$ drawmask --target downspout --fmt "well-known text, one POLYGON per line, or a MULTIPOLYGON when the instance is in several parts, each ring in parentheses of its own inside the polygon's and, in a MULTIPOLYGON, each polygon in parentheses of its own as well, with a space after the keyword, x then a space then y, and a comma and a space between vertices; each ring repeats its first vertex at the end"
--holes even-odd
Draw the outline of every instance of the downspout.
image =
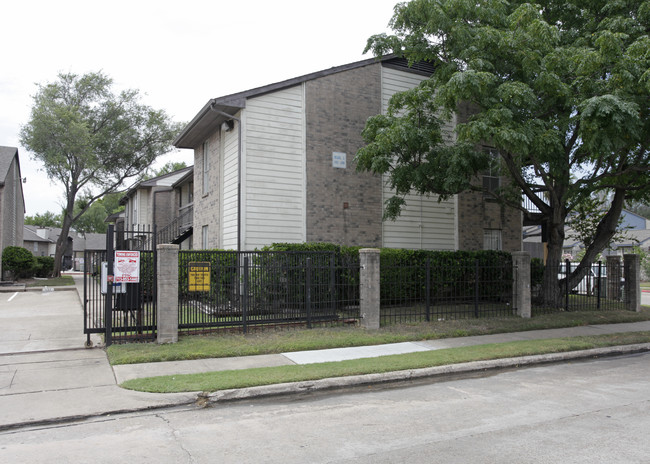
POLYGON ((213 102, 210 107, 211 110, 230 119, 237 121, 238 131, 238 160, 237 167, 238 165, 237 182, 237 251, 242 251, 241 248, 241 169, 242 147, 242 143, 241 120, 235 116, 224 112, 215 108, 215 103, 213 102))

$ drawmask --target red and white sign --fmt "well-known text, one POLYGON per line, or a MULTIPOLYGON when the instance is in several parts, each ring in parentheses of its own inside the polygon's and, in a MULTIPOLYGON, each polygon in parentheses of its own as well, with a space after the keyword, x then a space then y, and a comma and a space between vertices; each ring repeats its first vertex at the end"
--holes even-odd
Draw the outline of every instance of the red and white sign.
POLYGON ((115 251, 114 270, 114 282, 118 283, 122 282, 129 283, 139 283, 140 265, 140 251, 115 251))

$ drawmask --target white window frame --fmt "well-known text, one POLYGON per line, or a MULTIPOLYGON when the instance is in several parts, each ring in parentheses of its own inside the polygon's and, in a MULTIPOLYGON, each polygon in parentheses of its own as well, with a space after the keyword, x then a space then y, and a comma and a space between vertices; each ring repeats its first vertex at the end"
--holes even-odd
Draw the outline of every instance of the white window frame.
POLYGON ((502 251, 502 229, 484 229, 483 250, 493 250, 502 251))
POLYGON ((202 249, 204 249, 204 250, 209 248, 209 237, 208 233, 209 233, 208 225, 203 225, 202 228, 202 249))

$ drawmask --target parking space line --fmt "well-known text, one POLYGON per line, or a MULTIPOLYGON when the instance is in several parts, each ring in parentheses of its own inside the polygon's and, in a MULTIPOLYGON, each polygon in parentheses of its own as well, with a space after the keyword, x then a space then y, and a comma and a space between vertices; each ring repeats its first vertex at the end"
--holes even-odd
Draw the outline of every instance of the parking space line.
POLYGON ((16 292, 6 301, 11 302, 18 294, 18 292, 16 292))

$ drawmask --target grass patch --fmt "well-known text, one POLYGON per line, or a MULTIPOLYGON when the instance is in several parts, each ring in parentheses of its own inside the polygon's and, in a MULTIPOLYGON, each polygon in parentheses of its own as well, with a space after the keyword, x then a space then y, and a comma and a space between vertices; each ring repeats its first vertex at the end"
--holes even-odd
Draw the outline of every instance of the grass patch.
POLYGON ((353 327, 341 327, 287 330, 269 330, 248 334, 225 334, 181 336, 177 344, 159 345, 154 343, 113 345, 106 350, 112 365, 140 363, 254 355, 295 351, 371 345, 466 336, 601 324, 645 321, 650 319, 650 310, 637 313, 628 311, 568 312, 541 315, 528 319, 512 317, 457 320, 388 326, 377 330, 369 330, 353 327))
POLYGON ((474 361, 571 351, 620 345, 650 342, 650 331, 585 337, 576 337, 542 340, 522 341, 429 351, 337 362, 224 371, 198 374, 163 376, 125 381, 121 386, 128 389, 156 393, 203 391, 209 392, 228 389, 347 376, 415 369, 474 361))
POLYGON ((56 278, 50 278, 44 279, 32 280, 28 283, 26 283, 26 287, 38 287, 49 286, 47 287, 56 286, 70 286, 75 284, 73 277, 69 276, 61 276, 56 278))

